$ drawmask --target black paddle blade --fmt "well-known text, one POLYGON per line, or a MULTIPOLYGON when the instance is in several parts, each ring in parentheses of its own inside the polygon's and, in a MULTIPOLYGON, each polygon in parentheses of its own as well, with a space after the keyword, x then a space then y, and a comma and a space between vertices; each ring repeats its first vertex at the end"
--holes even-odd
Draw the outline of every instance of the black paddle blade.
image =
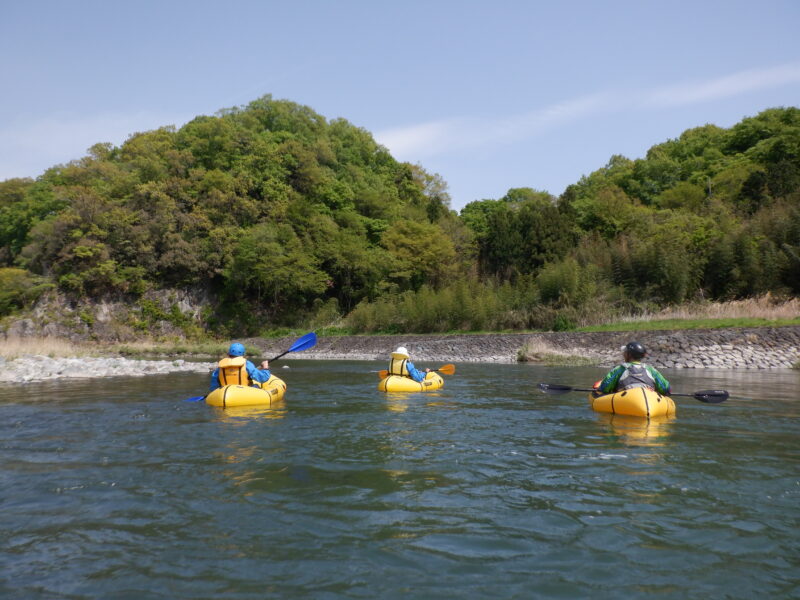
POLYGON ((540 390, 544 393, 549 393, 560 394, 568 392, 574 389, 570 386, 556 384, 540 383, 539 382, 538 386, 540 390))
POLYGON ((729 398, 729 393, 724 390, 702 390, 704 391, 699 391, 693 394, 694 398, 702 402, 709 403, 719 403, 723 402, 729 398))

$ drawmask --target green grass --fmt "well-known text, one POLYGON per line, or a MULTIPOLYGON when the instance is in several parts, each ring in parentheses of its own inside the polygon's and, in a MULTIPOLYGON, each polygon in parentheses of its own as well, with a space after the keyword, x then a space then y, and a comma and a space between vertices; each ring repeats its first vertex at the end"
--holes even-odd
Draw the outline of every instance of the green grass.
POLYGON ((706 319, 674 319, 650 321, 620 322, 578 328, 574 331, 589 332, 621 331, 670 330, 701 329, 759 327, 769 326, 774 327, 800 325, 800 318, 771 320, 762 318, 726 318, 720 319, 708 318, 706 319))

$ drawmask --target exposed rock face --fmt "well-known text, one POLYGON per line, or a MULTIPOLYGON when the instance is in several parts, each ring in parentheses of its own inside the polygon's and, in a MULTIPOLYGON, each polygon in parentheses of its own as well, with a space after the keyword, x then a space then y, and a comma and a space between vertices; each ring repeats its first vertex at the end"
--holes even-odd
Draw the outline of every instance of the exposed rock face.
POLYGON ((7 337, 51 337, 78 342, 97 340, 113 342, 124 342, 161 337, 181 339, 186 335, 180 325, 190 324, 198 328, 203 326, 203 313, 215 303, 208 290, 151 290, 135 300, 125 298, 72 301, 58 292, 51 292, 42 296, 30 312, 23 317, 10 317, 4 320, 0 330, 0 340, 7 337))

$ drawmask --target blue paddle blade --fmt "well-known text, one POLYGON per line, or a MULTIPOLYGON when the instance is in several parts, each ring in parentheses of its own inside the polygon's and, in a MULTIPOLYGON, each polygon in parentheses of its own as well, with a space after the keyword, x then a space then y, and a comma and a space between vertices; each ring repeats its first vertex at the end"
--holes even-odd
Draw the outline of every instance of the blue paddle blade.
POLYGON ((316 344, 317 340, 317 336, 314 332, 310 332, 297 340, 295 342, 290 348, 287 352, 295 352, 304 350, 312 347, 316 344))
POLYGON ((205 396, 198 396, 194 397, 188 398, 184 401, 191 402, 196 402, 201 401, 205 399, 205 396))
POLYGON ((293 345, 286 351, 273 358, 269 359, 271 362, 276 360, 289 353, 304 350, 313 346, 317 343, 317 338, 315 332, 310 332, 295 341, 293 345))

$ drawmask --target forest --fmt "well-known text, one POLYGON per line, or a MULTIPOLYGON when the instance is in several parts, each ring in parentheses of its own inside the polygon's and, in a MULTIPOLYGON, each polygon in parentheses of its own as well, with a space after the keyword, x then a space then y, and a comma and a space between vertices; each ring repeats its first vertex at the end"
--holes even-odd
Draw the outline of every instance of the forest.
POLYGON ((196 118, 185 125, 132 134, 120 147, 98 143, 83 158, 50 168, 37 178, 0 181, 0 317, 25 310, 50 290, 76 301, 116 299, 150 315, 185 323, 180 311, 155 308, 147 295, 154 290, 202 289, 215 299, 193 330, 197 335, 259 335, 285 326, 367 333, 566 329, 689 301, 741 299, 760 295, 795 296, 800 292, 800 108, 770 108, 727 129, 705 124, 650 148, 642 159, 611 156, 607 164, 569 186, 558 196, 533 188, 511 188, 502 198, 474 200, 458 213, 450 208, 446 181, 418 165, 398 161, 367 132, 343 119, 328 120, 306 106, 265 96, 247 105, 196 118))

